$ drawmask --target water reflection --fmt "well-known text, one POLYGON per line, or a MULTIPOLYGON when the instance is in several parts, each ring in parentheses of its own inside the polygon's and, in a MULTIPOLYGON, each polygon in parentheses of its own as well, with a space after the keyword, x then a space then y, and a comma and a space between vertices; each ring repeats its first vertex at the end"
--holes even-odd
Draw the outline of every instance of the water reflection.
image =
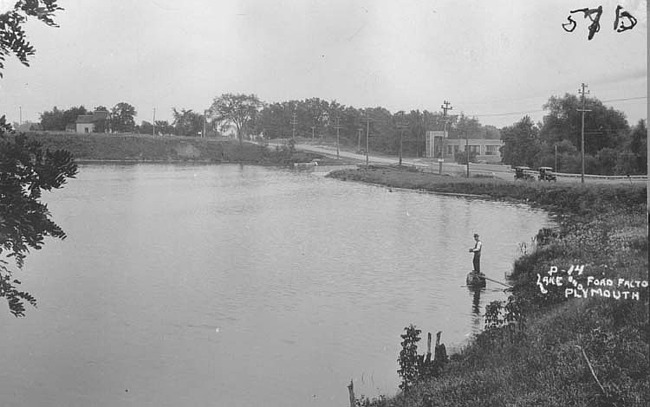
POLYGON ((476 334, 480 332, 482 328, 483 318, 481 312, 482 307, 481 300, 481 294, 485 292, 486 288, 484 287, 467 287, 470 294, 471 300, 472 305, 471 306, 472 333, 476 334))

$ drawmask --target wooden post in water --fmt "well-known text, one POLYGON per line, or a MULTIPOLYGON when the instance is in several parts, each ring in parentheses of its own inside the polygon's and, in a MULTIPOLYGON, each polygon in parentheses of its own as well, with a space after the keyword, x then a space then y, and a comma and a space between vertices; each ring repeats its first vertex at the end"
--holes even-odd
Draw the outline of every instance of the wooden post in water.
POLYGON ((440 365, 441 366, 445 364, 447 360, 446 348, 444 344, 440 344, 440 337, 442 332, 440 331, 439 331, 436 336, 437 336, 434 355, 434 363, 436 363, 440 365))
POLYGON ((348 387, 349 395, 349 399, 350 407, 355 407, 355 398, 353 386, 353 381, 351 380, 349 385, 346 387, 348 387))

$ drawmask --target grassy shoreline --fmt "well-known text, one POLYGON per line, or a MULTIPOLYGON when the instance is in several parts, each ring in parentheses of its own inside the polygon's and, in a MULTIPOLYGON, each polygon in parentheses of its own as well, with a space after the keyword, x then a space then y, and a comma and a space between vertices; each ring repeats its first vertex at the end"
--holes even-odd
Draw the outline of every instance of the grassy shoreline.
POLYGON ((44 148, 52 150, 63 149, 70 151, 79 163, 107 162, 122 163, 173 163, 177 162, 198 163, 234 163, 276 166, 286 166, 298 162, 308 162, 315 159, 327 161, 317 154, 292 151, 287 147, 277 148, 246 142, 240 144, 237 140, 222 137, 218 138, 207 138, 172 136, 158 136, 135 134, 122 134, 47 132, 29 132, 25 134, 28 139, 40 142, 44 148))
POLYGON ((649 355, 648 288, 631 289, 615 285, 619 278, 628 281, 648 281, 648 237, 646 203, 647 185, 575 185, 540 183, 519 183, 497 180, 453 178, 393 168, 370 168, 338 171, 330 174, 332 178, 383 185, 390 188, 404 188, 440 193, 483 195, 486 199, 522 202, 548 210, 557 215, 558 228, 542 229, 536 237, 537 248, 516 260, 510 283, 514 285, 509 302, 502 304, 483 332, 475 337, 461 352, 452 356, 439 378, 424 377, 414 389, 391 398, 357 401, 361 405, 391 406, 644 406, 650 403, 649 355), (590 289, 639 293, 637 299, 615 299, 596 294, 587 298, 574 298, 566 293, 568 274, 571 265, 584 265, 584 273, 574 279, 590 289), (543 294, 537 279, 547 275, 552 266, 556 266, 566 285, 542 285, 547 292, 543 294), (594 280, 613 279, 615 287, 594 286, 594 280))

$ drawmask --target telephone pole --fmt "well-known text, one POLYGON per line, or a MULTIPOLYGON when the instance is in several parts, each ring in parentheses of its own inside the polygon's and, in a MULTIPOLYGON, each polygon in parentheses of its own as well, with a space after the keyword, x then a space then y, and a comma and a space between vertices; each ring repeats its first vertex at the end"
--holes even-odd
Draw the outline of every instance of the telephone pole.
POLYGON ((443 173, 442 172, 442 164, 444 161, 444 140, 447 136, 447 122, 448 124, 447 115, 447 111, 449 110, 453 110, 453 107, 450 106, 450 102, 449 102, 445 100, 441 106, 443 110, 444 125, 443 130, 443 135, 441 145, 441 157, 440 161, 439 174, 443 173))
POLYGON ((292 139, 295 140, 295 127, 297 123, 296 118, 296 112, 294 108, 294 111, 292 115, 292 121, 291 119, 292 129, 292 139))
POLYGON ((466 177, 469 178, 470 176, 469 154, 469 152, 468 135, 466 131, 465 133, 466 143, 465 149, 466 163, 467 169, 467 173, 466 177))
POLYGON ((582 83, 579 92, 581 95, 581 99, 582 109, 577 110, 582 113, 581 126, 581 183, 585 184, 584 183, 585 167, 585 151, 584 146, 585 142, 584 131, 584 120, 585 112, 589 112, 590 110, 585 109, 585 93, 589 94, 589 90, 585 92, 585 88, 588 87, 586 84, 582 83))
POLYGON ((366 112, 366 120, 367 124, 366 131, 366 152, 365 150, 366 156, 366 167, 370 166, 369 165, 369 150, 368 152, 369 146, 369 127, 370 119, 369 112, 366 112))
POLYGON ((152 136, 155 136, 155 118, 156 108, 153 108, 153 112, 152 127, 152 136))
POLYGON ((340 159, 340 155, 339 157, 340 152, 339 148, 340 138, 339 131, 342 126, 340 124, 340 119, 337 115, 336 122, 336 126, 335 126, 337 133, 337 159, 340 159))
POLYGON ((361 144, 360 144, 361 142, 362 128, 358 128, 358 147, 357 151, 361 150, 360 149, 361 144))
POLYGON ((204 110, 203 121, 203 127, 202 138, 205 138, 206 136, 206 132, 207 114, 207 110, 204 110))
POLYGON ((403 153, 403 137, 404 129, 408 127, 407 123, 402 122, 398 122, 396 126, 397 128, 400 132, 400 136, 399 157, 399 163, 400 167, 402 165, 403 153))

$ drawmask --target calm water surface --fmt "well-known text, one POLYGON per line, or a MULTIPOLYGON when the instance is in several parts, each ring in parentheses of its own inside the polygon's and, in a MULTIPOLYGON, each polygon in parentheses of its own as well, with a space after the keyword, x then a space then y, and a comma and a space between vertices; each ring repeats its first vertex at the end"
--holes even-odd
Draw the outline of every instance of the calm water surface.
POLYGON ((318 175, 257 167, 173 165, 85 165, 64 189, 45 197, 56 220, 69 235, 65 241, 48 240, 44 249, 30 254, 21 275, 24 288, 36 296, 40 304, 23 319, 0 315, 3 332, 0 338, 0 405, 9 406, 343 406, 348 404, 346 385, 353 379, 357 395, 394 394, 398 385, 397 360, 402 329, 412 322, 423 330, 422 353, 426 343, 426 332, 440 332, 449 350, 463 345, 481 326, 485 303, 506 297, 497 284, 490 284, 477 298, 462 285, 471 265, 472 234, 478 231, 484 243, 482 269, 489 277, 503 281, 519 251, 519 242, 529 242, 539 228, 551 223, 547 214, 527 207, 466 198, 407 192, 327 179, 318 175))

